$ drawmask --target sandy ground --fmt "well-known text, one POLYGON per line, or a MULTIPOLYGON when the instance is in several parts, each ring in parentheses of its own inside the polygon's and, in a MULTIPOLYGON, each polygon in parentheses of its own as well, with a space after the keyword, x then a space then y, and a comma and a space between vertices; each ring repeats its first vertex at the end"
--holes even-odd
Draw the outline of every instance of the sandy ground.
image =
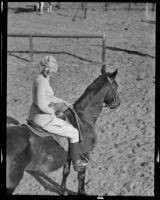
MULTIPOLYGON (((110 9, 115 7, 112 4, 107 12, 100 9, 90 10, 87 11, 87 19, 82 19, 82 12, 79 13, 74 23, 72 18, 76 12, 76 9, 68 10, 63 9, 54 11, 51 15, 46 13, 42 16, 30 10, 33 2, 26 3, 9 3, 8 18, 8 32, 31 33, 105 33, 107 38, 106 47, 106 57, 107 67, 118 68, 117 82, 119 86, 121 105, 117 110, 111 111, 105 108, 96 122, 96 130, 98 138, 96 146, 91 154, 91 159, 86 174, 85 188, 88 195, 107 195, 114 196, 118 195, 127 196, 154 196, 154 153, 155 115, 154 111, 155 107, 155 23, 145 23, 145 11, 141 9, 133 9, 129 11, 122 9, 110 9), (16 8, 28 8, 28 12, 22 9, 16 8)), ((56 95, 72 103, 83 93, 85 89, 100 74, 101 64, 101 40, 97 39, 34 39, 34 50, 47 53, 40 53, 34 54, 34 62, 32 66, 29 61, 29 54, 10 52, 8 53, 7 72, 7 115, 19 120, 21 124, 25 122, 31 102, 31 88, 33 80, 39 70, 36 64, 40 58, 46 55, 54 55, 60 66, 60 70, 59 74, 53 76, 51 83, 55 91, 56 95)), ((47 190, 26 171, 23 178, 13 194, 54 195, 58 195, 51 190, 47 190)), ((16 38, 8 38, 8 50, 12 51, 21 50, 28 50, 28 39, 16 38)), ((77 191, 77 175, 72 169, 67 182, 67 188, 77 191)), ((57 171, 47 175, 60 185, 62 177, 62 168, 57 171)), ((150 16, 151 20, 155 20, 155 12, 152 12, 150 16)), ((122 8, 125 4, 114 4, 118 8, 122 8)), ((139 8, 143 8, 143 4, 139 4, 139 8)))

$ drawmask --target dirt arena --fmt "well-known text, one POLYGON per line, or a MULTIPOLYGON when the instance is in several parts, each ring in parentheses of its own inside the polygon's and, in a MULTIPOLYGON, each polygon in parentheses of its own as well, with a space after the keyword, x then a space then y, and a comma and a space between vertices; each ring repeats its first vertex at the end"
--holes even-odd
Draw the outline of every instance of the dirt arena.
MULTIPOLYGON (((88 195, 131 196, 154 196, 154 162, 155 114, 155 25, 155 12, 150 12, 150 22, 146 22, 144 4, 142 3, 133 4, 130 11, 127 10, 128 4, 123 3, 114 3, 110 4, 107 13, 101 8, 87 10, 87 17, 84 21, 82 11, 79 12, 73 23, 72 19, 76 12, 76 9, 64 9, 56 10, 51 14, 46 13, 42 16, 33 11, 34 2, 9 2, 8 7, 8 32, 29 33, 91 33, 99 33, 106 34, 106 62, 108 68, 118 68, 117 82, 119 86, 121 105, 117 110, 113 111, 104 108, 99 117, 96 124, 96 130, 98 138, 96 146, 91 154, 91 159, 86 174, 85 188, 88 195)), ((56 39, 38 38, 34 39, 34 50, 39 52, 34 54, 34 62, 32 66, 29 61, 29 53, 18 53, 14 51, 28 51, 28 38, 8 38, 8 50, 7 73, 7 115, 12 117, 20 121, 20 123, 25 123, 32 98, 31 93, 32 82, 36 74, 39 70, 37 66, 39 59, 46 55, 54 55, 58 62, 60 67, 60 72, 52 78, 51 83, 55 91, 55 95, 73 103, 95 79, 100 75, 102 50, 100 39, 56 39)), ((47 190, 26 171, 23 178, 13 194, 52 195, 57 195, 51 188, 47 190)), ((71 172, 68 178, 67 184, 67 188, 76 191, 77 189, 77 175, 71 167, 71 172)), ((49 173, 48 176, 60 185, 62 176, 62 168, 57 171, 49 173)))

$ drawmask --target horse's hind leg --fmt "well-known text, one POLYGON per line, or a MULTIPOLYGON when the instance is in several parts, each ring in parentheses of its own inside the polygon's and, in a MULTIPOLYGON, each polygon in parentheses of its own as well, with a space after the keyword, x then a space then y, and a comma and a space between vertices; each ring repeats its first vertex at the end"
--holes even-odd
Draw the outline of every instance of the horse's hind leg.
POLYGON ((67 178, 70 172, 71 160, 71 158, 69 157, 67 162, 65 164, 63 168, 63 177, 61 185, 61 193, 64 195, 68 195, 67 189, 66 188, 66 184, 67 178))

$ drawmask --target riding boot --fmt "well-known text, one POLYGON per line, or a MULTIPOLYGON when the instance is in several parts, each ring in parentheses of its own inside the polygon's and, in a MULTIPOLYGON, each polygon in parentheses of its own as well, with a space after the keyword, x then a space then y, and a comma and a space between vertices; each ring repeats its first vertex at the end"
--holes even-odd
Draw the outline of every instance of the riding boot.
POLYGON ((81 171, 79 170, 87 166, 88 164, 88 162, 84 160, 81 159, 79 147, 78 144, 79 146, 79 142, 75 143, 70 143, 70 152, 71 158, 73 165, 74 170, 77 171, 81 171))

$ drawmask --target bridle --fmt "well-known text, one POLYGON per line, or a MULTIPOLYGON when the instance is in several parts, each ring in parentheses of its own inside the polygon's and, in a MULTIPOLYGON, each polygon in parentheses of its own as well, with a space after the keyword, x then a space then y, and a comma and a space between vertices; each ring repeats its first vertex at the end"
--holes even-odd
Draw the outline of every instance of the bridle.
MULTIPOLYGON (((109 77, 107 75, 106 77, 107 79, 110 84, 111 87, 114 92, 115 96, 114 94, 114 100, 113 105, 116 101, 116 97, 117 99, 118 95, 114 87, 113 86, 113 85, 109 77)), ((109 108, 112 104, 108 104, 109 108)), ((107 106, 106 105, 106 107, 107 107, 107 106)))

